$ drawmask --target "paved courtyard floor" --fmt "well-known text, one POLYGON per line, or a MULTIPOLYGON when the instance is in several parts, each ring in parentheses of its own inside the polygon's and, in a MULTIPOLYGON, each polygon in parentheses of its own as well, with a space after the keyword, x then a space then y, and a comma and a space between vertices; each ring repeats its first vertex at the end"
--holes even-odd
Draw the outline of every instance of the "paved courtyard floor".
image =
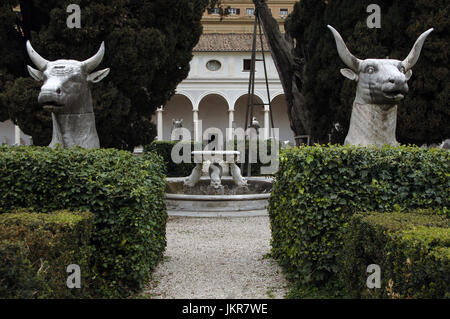
POLYGON ((270 251, 270 240, 271 236, 269 218, 265 216, 259 217, 209 218, 175 217, 171 216, 167 225, 167 247, 164 259, 154 272, 152 280, 140 296, 148 298, 185 298, 189 299, 204 298, 212 299, 217 298, 247 298, 251 299, 270 298, 283 298, 287 290, 287 284, 276 261, 266 256, 270 251))

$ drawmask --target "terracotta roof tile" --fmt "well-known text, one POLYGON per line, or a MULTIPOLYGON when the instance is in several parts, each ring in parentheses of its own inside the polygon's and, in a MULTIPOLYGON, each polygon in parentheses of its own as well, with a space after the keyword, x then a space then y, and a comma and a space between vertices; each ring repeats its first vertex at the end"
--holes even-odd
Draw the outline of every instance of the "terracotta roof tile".
MULTIPOLYGON (((231 34, 233 33, 225 34, 212 33, 208 34, 203 34, 200 38, 198 44, 194 47, 193 52, 211 52, 215 51, 230 52, 248 52, 252 50, 253 38, 253 34, 231 34)), ((261 47, 258 33, 257 42, 257 51, 260 51, 261 47)), ((264 39, 264 47, 265 51, 268 51, 268 45, 266 39, 264 39)))

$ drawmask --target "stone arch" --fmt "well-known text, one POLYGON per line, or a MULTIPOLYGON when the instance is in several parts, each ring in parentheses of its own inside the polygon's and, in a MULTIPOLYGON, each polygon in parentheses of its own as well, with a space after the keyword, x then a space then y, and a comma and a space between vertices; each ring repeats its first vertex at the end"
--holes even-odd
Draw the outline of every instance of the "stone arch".
POLYGON ((187 95, 183 93, 178 92, 172 96, 168 102, 164 105, 163 110, 163 140, 171 140, 172 120, 175 119, 183 119, 183 127, 191 131, 191 136, 193 139, 193 119, 192 114, 193 104, 191 99, 187 95))
POLYGON ((285 95, 283 91, 277 91, 279 92, 270 93, 272 94, 271 98, 271 102, 272 102, 277 98, 280 96, 286 97, 285 96, 285 95))
MULTIPOLYGON (((245 124, 246 109, 248 101, 248 94, 243 94, 236 100, 233 107, 234 111, 234 117, 235 127, 237 128, 239 127, 244 128, 245 124)), ((261 127, 264 127, 264 107, 259 105, 254 106, 254 115, 257 119, 261 127)), ((254 94, 254 102, 259 104, 263 103, 263 99, 258 95, 254 94)))
MULTIPOLYGON (((231 104, 228 96, 221 92, 211 91, 206 91, 199 96, 197 100, 198 101, 197 106, 197 110, 199 109, 200 105, 201 102, 208 96, 212 95, 216 95, 222 97, 226 102, 229 107, 231 107, 230 104, 231 104)), ((195 110, 195 105, 194 108, 195 110)))
POLYGON ((229 103, 227 99, 223 94, 217 93, 209 93, 204 95, 199 99, 198 110, 198 119, 202 121, 202 134, 207 129, 212 127, 219 128, 222 132, 223 137, 227 136, 226 135, 226 129, 228 126, 228 112, 230 108, 229 103))
POLYGON ((294 136, 294 132, 291 130, 286 101, 285 97, 286 96, 282 93, 275 96, 271 101, 273 118, 275 128, 279 128, 279 132, 280 140, 283 141, 289 140, 291 143, 291 145, 295 145, 294 136))

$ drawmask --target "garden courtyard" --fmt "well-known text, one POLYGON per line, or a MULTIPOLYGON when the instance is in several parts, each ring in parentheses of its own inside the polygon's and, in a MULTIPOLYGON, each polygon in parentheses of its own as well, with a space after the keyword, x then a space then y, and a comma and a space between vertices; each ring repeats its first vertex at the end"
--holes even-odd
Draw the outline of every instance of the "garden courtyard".
POLYGON ((448 17, 450 3, 441 0, 383 1, 374 6, 371 1, 335 0, 271 1, 267 0, 229 1, 237 7, 225 7, 227 1, 203 0, 88 0, 66 6, 55 0, 5 0, 0 7, 0 71, 0 299, 127 299, 273 299, 450 299, 450 127, 448 67, 448 17))

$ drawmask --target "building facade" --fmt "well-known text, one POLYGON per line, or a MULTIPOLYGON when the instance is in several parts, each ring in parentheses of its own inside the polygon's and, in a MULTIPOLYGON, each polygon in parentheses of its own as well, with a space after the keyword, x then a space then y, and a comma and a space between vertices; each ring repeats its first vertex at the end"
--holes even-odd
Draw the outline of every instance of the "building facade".
MULTIPOLYGON (((226 129, 244 127, 248 96, 249 76, 252 48, 254 21, 254 8, 252 0, 224 1, 224 7, 228 7, 228 15, 221 19, 218 9, 205 11, 202 21, 204 30, 199 42, 194 49, 188 77, 178 85, 175 95, 163 106, 158 109, 153 121, 157 124, 157 140, 170 140, 174 120, 183 120, 182 125, 190 131, 192 139, 199 141, 210 139, 205 135, 207 128, 219 128, 226 139, 226 129), (201 129, 196 123, 201 120, 201 129)), ((271 102, 274 127, 279 129, 279 137, 283 142, 288 140, 294 145, 294 135, 290 127, 285 98, 278 74, 266 42, 263 39, 269 87, 269 94, 267 93, 263 61, 256 62, 255 71, 255 93, 254 100, 255 104, 266 104, 254 107, 254 116, 263 130, 265 137, 274 137, 273 133, 270 129, 269 107, 267 102, 271 102)), ((269 1, 268 4, 282 31, 285 17, 292 11, 295 1, 269 1)), ((255 59, 261 60, 262 55, 259 51, 255 59)), ((258 37, 257 48, 260 52, 261 45, 258 37)))
MULTIPOLYGON (((219 13, 219 9, 207 10, 205 12, 202 21, 204 34, 213 33, 253 33, 254 11, 254 6, 252 0, 224 0, 224 8, 229 8, 228 15, 221 19, 219 13)), ((272 15, 277 21, 282 32, 284 32, 284 20, 292 10, 294 3, 299 0, 268 0, 267 3, 272 15)))

